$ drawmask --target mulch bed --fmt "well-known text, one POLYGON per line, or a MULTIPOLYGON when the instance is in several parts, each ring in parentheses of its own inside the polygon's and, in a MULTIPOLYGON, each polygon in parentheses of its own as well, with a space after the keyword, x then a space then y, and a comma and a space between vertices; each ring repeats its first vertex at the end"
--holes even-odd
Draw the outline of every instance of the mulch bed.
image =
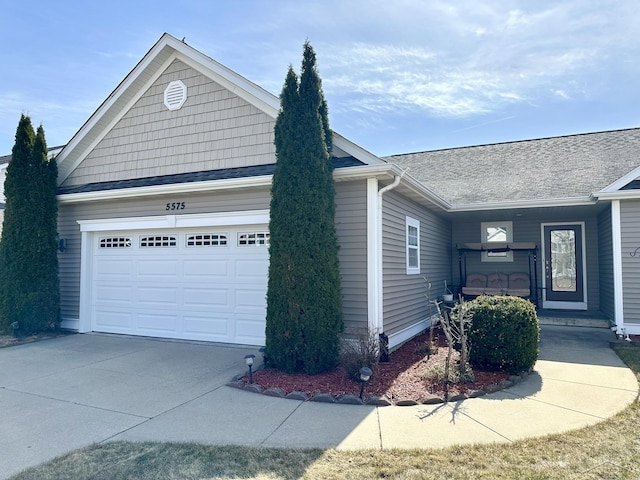
MULTIPOLYGON (((435 365, 444 365, 448 349, 441 335, 438 339, 439 347, 437 353, 430 355, 425 355, 425 346, 428 340, 428 334, 423 334, 409 341, 390 354, 390 362, 379 363, 377 370, 365 389, 365 397, 377 397, 386 399, 390 403, 413 401, 421 404, 427 399, 438 397, 445 399, 460 395, 475 396, 471 393, 488 389, 497 391, 497 386, 511 377, 507 372, 487 372, 474 370, 475 381, 468 383, 463 383, 449 386, 448 395, 444 384, 434 383, 428 379, 428 373, 435 365)), ((310 398, 319 393, 329 394, 337 398, 346 395, 359 395, 360 384, 350 379, 342 369, 338 368, 332 371, 316 375, 296 374, 288 374, 270 368, 259 370, 253 374, 254 383, 259 384, 263 390, 276 388, 282 390, 285 395, 294 392, 303 392, 310 398)), ((248 383, 250 379, 246 375, 240 381, 248 383)), ((458 352, 454 352, 453 358, 458 359, 458 352)))

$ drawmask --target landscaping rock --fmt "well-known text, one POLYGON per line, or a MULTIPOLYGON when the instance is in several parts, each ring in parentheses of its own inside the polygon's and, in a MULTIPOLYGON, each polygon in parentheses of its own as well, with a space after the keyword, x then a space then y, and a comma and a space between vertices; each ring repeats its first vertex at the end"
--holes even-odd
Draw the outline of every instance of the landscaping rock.
POLYGON ((498 384, 489 384, 491 385, 487 385, 482 389, 487 393, 494 393, 502 389, 501 388, 498 384))
POLYGON ((508 380, 504 380, 499 383, 499 388, 502 389, 508 388, 512 386, 513 386, 514 383, 512 381, 508 380))
POLYGON ((464 393, 458 393, 449 397, 448 400, 450 402, 456 402, 464 400, 468 398, 464 393))
POLYGON ((245 382, 238 380, 234 380, 226 384, 228 386, 233 388, 244 389, 245 385, 245 382))
POLYGON ((380 406, 390 406, 394 404, 388 399, 389 398, 378 396, 373 396, 369 398, 368 398, 366 402, 367 405, 380 406))
POLYGON ((262 393, 263 389, 263 387, 261 385, 257 384, 253 383, 255 384, 245 384, 244 390, 249 391, 255 393, 262 393))
POLYGON ((342 396, 338 398, 338 403, 345 404, 362 405, 363 403, 362 399, 355 395, 351 395, 347 394, 342 396))
POLYGON ((315 393, 311 399, 313 401, 325 403, 336 403, 336 400, 332 395, 324 393, 315 393))
POLYGON ((282 398, 286 397, 285 396, 285 392, 283 389, 276 387, 272 387, 267 389, 262 392, 264 395, 282 398))
POLYGON ((285 398, 290 399, 302 401, 307 401, 309 397, 306 393, 298 391, 293 391, 288 394, 285 398))
POLYGON ((420 399, 420 403, 425 405, 432 404, 438 404, 443 403, 445 402, 444 398, 436 395, 429 395, 420 399))
POLYGON ((401 399, 397 401, 394 403, 398 406, 411 406, 418 405, 418 403, 416 400, 410 399, 401 399))
POLYGON ((476 398, 487 394, 485 393, 488 393, 481 389, 477 389, 475 390, 471 390, 468 392, 467 393, 468 398, 476 398))

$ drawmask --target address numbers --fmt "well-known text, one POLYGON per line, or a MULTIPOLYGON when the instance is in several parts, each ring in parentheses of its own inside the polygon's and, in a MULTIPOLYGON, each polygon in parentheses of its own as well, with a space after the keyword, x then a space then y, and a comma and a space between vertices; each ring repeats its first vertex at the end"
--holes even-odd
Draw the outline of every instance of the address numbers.
POLYGON ((171 202, 166 204, 166 206, 165 210, 170 211, 179 210, 183 210, 187 207, 186 206, 185 202, 171 202))

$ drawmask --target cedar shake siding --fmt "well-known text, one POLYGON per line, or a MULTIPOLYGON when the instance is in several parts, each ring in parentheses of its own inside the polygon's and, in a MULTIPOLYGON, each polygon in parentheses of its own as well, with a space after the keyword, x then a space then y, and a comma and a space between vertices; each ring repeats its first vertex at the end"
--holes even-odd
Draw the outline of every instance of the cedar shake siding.
POLYGON ((91 183, 157 176, 275 163, 275 152, 273 132, 274 120, 241 98, 176 59, 142 96, 131 107, 98 143, 81 163, 60 186, 67 187, 91 183), (169 83, 179 79, 187 86, 187 100, 180 110, 170 111, 163 103, 164 91, 169 83))

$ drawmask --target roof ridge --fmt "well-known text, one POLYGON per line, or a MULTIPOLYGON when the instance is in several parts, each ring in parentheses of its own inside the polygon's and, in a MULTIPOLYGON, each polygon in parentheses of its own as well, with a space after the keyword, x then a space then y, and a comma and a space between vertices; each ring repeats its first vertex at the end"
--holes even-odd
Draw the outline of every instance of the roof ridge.
POLYGON ((640 131, 640 127, 631 127, 625 128, 591 132, 586 132, 562 135, 543 137, 528 139, 524 139, 509 141, 482 144, 443 148, 431 150, 426 150, 396 154, 380 157, 384 159, 389 159, 395 157, 399 157, 418 154, 431 153, 469 149, 473 149, 483 147, 533 142, 574 137, 579 137, 583 136, 596 135, 629 131, 636 130, 640 131))

